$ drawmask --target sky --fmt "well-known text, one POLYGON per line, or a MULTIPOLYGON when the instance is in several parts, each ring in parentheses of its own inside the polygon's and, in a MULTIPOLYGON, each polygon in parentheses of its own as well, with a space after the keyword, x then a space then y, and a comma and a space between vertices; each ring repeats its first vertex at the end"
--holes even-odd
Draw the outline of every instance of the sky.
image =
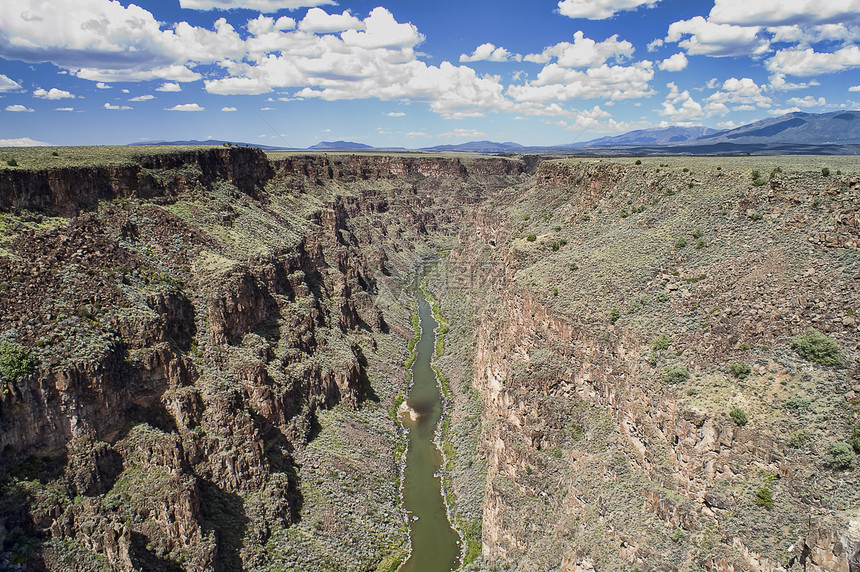
POLYGON ((217 140, 304 148, 322 141, 355 141, 375 146, 418 148, 480 140, 536 145, 568 144, 644 128, 702 125, 720 130, 795 111, 818 113, 860 108, 860 0, 329 0, 43 0, 0 0, 0 145, 112 145, 164 140, 217 140))

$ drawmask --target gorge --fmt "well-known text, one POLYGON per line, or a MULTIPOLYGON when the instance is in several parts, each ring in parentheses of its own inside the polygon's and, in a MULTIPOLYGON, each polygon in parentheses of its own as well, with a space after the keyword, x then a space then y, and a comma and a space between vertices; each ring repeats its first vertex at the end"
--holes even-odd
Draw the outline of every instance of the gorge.
POLYGON ((854 442, 860 450, 860 321, 860 172, 851 157, 710 157, 588 158, 265 154, 252 148, 140 149, 122 160, 78 159, 53 167, 50 149, 20 156, 16 168, 0 167, 0 376, 0 567, 16 570, 397 570, 410 552, 409 524, 400 500, 407 439, 397 416, 407 395, 416 305, 404 288, 427 259, 440 261, 427 277, 428 300, 446 319, 433 362, 445 403, 438 438, 444 458, 440 476, 450 521, 461 538, 463 570, 858 570, 860 502, 854 442))

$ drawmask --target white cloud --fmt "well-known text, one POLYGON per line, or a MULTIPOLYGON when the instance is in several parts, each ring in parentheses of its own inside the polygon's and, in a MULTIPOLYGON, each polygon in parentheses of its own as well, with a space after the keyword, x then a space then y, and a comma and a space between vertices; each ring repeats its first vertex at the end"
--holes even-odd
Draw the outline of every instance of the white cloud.
POLYGON ((260 111, 271 111, 275 109, 271 107, 270 107, 262 107, 261 106, 260 111))
POLYGON ((558 3, 558 9, 561 14, 573 18, 584 18, 595 20, 610 18, 615 14, 622 11, 632 10, 644 5, 650 7, 654 6, 660 0, 563 0, 558 3))
POLYGON ((50 144, 27 137, 22 138, 4 139, 0 139, 0 147, 22 147, 45 146, 49 146, 50 144))
POLYGON ((273 13, 283 9, 292 10, 307 7, 335 4, 334 0, 180 0, 180 6, 185 9, 204 10, 228 10, 240 8, 255 10, 266 13, 273 13))
POLYGON ((634 51, 633 45, 626 41, 619 41, 617 35, 613 35, 602 42, 597 42, 589 38, 585 38, 582 31, 577 31, 574 35, 574 43, 562 42, 546 48, 539 54, 530 54, 522 58, 526 61, 537 63, 547 63, 555 59, 558 65, 567 68, 587 68, 596 67, 604 64, 611 59, 620 62, 631 56, 634 51))
POLYGON ((384 114, 389 117, 402 117, 406 115, 406 113, 400 112, 391 112, 384 114))
POLYGON ((708 101, 718 103, 738 103, 757 106, 766 108, 771 106, 771 99, 763 93, 761 87, 756 84, 751 78, 730 78, 724 82, 721 89, 707 98, 708 101))
POLYGON ((856 85, 858 86, 854 86, 850 87, 848 91, 851 92, 860 92, 860 85, 856 85))
POLYGON ((237 108, 235 107, 222 107, 221 111, 224 112, 233 112, 237 111, 237 108))
POLYGON ((719 116, 724 116, 730 112, 729 108, 724 103, 718 102, 710 102, 705 105, 704 110, 708 117, 719 116))
POLYGON ((459 128, 448 132, 440 134, 439 137, 454 138, 470 138, 481 137, 486 136, 486 133, 473 129, 467 129, 459 128))
POLYGON ((131 110, 132 108, 128 106, 120 105, 114 105, 109 103, 105 103, 104 105, 104 109, 111 110, 131 110))
POLYGON ((55 108, 55 111, 71 112, 75 110, 74 109, 73 107, 64 107, 62 108, 55 108))
POLYGON ((804 89, 820 86, 820 84, 816 79, 809 82, 801 83, 793 83, 785 81, 785 74, 777 73, 771 76, 769 85, 773 89, 779 91, 784 91, 804 89))
POLYGON ((671 72, 679 72, 686 68, 688 64, 688 59, 682 51, 664 60, 658 64, 659 69, 671 72))
POLYGON ((348 30, 361 30, 365 29, 365 23, 358 18, 350 14, 349 9, 340 14, 329 14, 325 11, 319 8, 313 8, 307 12, 305 17, 298 25, 299 30, 310 33, 325 33, 342 32, 348 30))
POLYGON ((19 83, 15 81, 3 74, 0 74, 0 93, 17 91, 22 89, 22 87, 19 83))
POLYGON ((716 0, 708 19, 716 23, 747 25, 762 25, 775 26, 780 25, 840 23, 860 20, 860 0, 716 0))
POLYGON ((177 104, 170 108, 165 108, 166 110, 173 111, 180 111, 187 112, 198 111, 202 111, 205 109, 196 103, 190 103, 186 104, 177 104))
POLYGON ((517 102, 547 103, 580 99, 602 98, 615 101, 625 99, 644 97, 652 94, 649 84, 654 74, 652 61, 642 61, 629 66, 612 66, 604 65, 583 71, 565 68, 555 63, 547 65, 538 75, 537 79, 522 85, 512 85, 505 92, 517 102))
POLYGON ((690 93, 686 89, 681 93, 675 83, 670 83, 666 85, 670 91, 663 103, 663 108, 659 112, 660 115, 670 117, 674 122, 687 121, 703 117, 704 113, 702 106, 691 97, 690 93))
POLYGON ((72 99, 77 97, 67 91, 61 90, 57 88, 52 88, 48 91, 38 87, 33 93, 34 96, 41 99, 49 100, 72 99))
POLYGON ((647 51, 650 53, 655 52, 661 47, 665 44, 663 39, 658 38, 650 42, 647 46, 647 51))
POLYGON ((860 48, 854 44, 831 53, 823 52, 816 52, 813 48, 801 49, 791 49, 779 50, 766 64, 767 69, 775 74, 783 74, 799 76, 808 76, 839 72, 860 67, 860 48))
POLYGON ((767 112, 775 116, 783 115, 791 113, 799 112, 803 111, 798 107, 791 107, 793 108, 776 109, 772 109, 767 112))
POLYGON ((381 6, 373 9, 365 20, 365 31, 358 31, 353 29, 345 31, 341 36, 346 46, 354 46, 368 49, 379 48, 397 49, 404 48, 411 48, 422 42, 424 38, 415 26, 409 23, 398 23, 390 12, 381 6))
POLYGON ((699 16, 687 20, 683 20, 672 23, 669 27, 665 42, 677 43, 691 55, 707 55, 716 57, 760 55, 766 52, 769 47, 769 41, 759 36, 761 28, 757 26, 749 27, 712 23, 699 16))
POLYGON ((495 62, 518 61, 522 61, 522 56, 517 54, 513 54, 503 47, 497 47, 491 43, 484 43, 476 48, 474 52, 470 55, 465 54, 461 54, 459 58, 459 62, 465 62, 488 61, 495 62))
POLYGON ((102 82, 97 82, 96 87, 103 90, 110 89, 113 87, 109 85, 102 82))
POLYGON ((422 138, 429 139, 434 138, 434 136, 424 132, 409 132, 405 134, 407 138, 422 138))
POLYGON ((13 105, 10 105, 5 108, 5 111, 12 112, 34 112, 35 110, 31 108, 28 108, 23 105, 17 104, 13 105))
POLYGON ((164 92, 181 92, 181 87, 178 83, 170 82, 166 82, 154 90, 164 92))
POLYGON ((823 96, 816 99, 812 96, 806 96, 802 98, 795 97, 788 100, 788 103, 794 106, 806 108, 816 107, 820 107, 826 105, 826 100, 823 96))
POLYGON ((154 99, 154 95, 147 94, 145 95, 137 96, 129 99, 129 101, 134 102, 146 101, 154 99))

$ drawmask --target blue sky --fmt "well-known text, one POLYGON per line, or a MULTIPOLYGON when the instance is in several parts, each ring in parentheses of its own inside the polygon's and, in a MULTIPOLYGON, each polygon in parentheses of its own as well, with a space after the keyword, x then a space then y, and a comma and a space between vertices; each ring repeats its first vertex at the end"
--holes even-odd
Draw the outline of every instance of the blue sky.
POLYGON ((122 144, 155 140, 216 139, 303 148, 323 140, 351 140, 378 146, 420 147, 485 139, 533 145, 563 144, 636 129, 672 125, 703 125, 721 129, 792 111, 821 112, 860 108, 860 0, 420 0, 139 0, 0 0, 0 145, 44 143, 60 145, 122 144))

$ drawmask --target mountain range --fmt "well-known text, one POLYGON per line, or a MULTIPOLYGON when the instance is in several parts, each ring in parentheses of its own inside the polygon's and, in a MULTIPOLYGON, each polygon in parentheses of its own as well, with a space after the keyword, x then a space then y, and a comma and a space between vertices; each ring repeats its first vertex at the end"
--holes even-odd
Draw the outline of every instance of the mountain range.
MULTIPOLYGON (((678 126, 637 130, 615 136, 602 137, 591 141, 550 146, 525 146, 512 142, 472 141, 460 144, 441 145, 413 150, 424 152, 444 152, 512 155, 530 153, 592 155, 638 155, 671 154, 709 155, 802 154, 859 155, 860 151, 860 111, 841 111, 819 114, 797 112, 758 121, 732 129, 720 131, 701 126, 683 127, 678 126)), ((287 150, 336 151, 404 151, 404 148, 381 148, 350 141, 325 141, 304 149, 291 149, 255 144, 208 140, 204 141, 148 142, 133 145, 234 145, 255 147, 266 151, 287 150)))

